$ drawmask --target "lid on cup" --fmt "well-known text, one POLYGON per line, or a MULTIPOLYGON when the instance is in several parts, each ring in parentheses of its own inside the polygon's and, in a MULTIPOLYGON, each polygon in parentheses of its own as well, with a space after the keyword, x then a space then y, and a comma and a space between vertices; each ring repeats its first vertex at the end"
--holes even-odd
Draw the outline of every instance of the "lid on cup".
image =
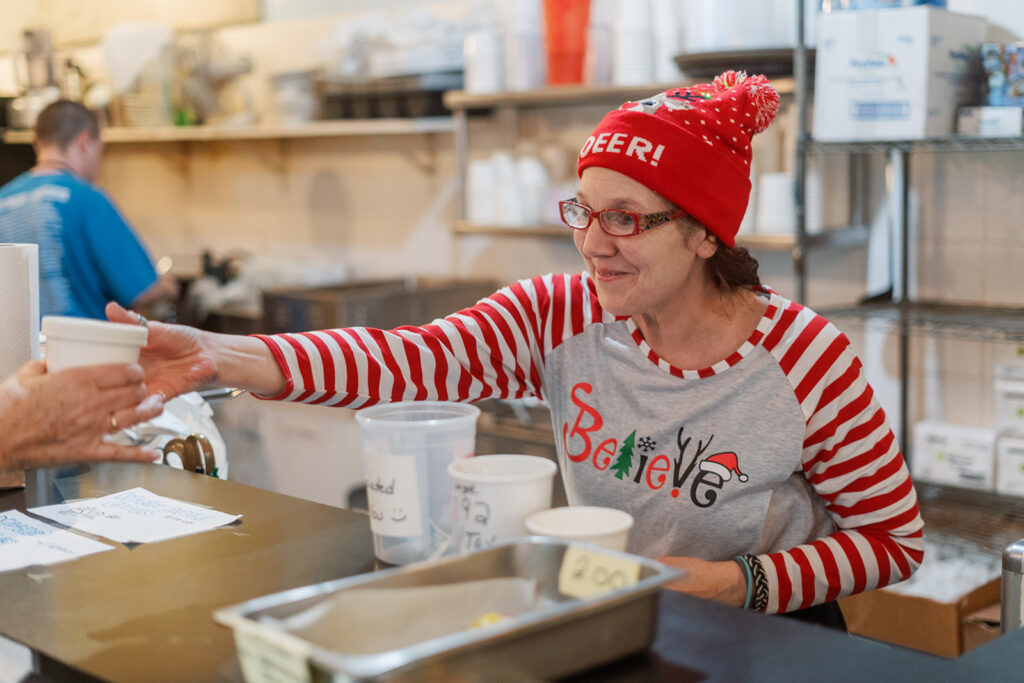
POLYGON ((43 316, 42 321, 42 331, 48 339, 59 338, 90 342, 142 346, 146 343, 148 336, 148 330, 145 326, 117 323, 81 318, 58 316, 43 316))

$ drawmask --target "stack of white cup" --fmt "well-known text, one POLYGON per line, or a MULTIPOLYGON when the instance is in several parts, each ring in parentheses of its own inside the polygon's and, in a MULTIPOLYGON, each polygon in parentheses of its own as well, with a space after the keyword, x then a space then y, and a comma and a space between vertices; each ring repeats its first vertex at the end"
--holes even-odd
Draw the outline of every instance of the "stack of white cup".
POLYGON ((584 82, 594 85, 612 84, 614 72, 614 36, 613 27, 615 18, 616 0, 591 0, 584 63, 584 82))
POLYGON ((468 218, 470 222, 479 225, 493 225, 511 227, 535 225, 541 222, 550 179, 546 166, 538 157, 531 155, 514 156, 506 151, 498 151, 488 158, 472 160, 468 169, 468 218))
POLYGON ((505 84, 505 70, 502 35, 496 24, 490 24, 467 32, 464 41, 463 51, 464 59, 464 87, 466 91, 476 93, 491 93, 503 91, 505 84))
POLYGON ((673 83, 679 80, 681 75, 674 58, 680 51, 680 44, 677 17, 676 4, 674 0, 652 0, 653 66, 653 80, 658 83, 673 83))
POLYGON ((502 0, 500 6, 504 49, 505 87, 511 91, 525 91, 543 87, 546 80, 546 67, 541 0, 502 0))
POLYGON ((635 0, 624 2, 619 0, 613 34, 614 53, 613 82, 618 85, 639 85, 651 83, 655 78, 651 0, 635 0))

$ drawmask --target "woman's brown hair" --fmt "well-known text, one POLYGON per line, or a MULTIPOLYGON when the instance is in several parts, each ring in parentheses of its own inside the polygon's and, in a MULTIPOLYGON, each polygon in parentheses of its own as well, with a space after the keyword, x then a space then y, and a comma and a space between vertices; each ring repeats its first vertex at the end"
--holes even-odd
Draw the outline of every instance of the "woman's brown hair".
POLYGON ((717 244, 717 248, 714 254, 706 260, 705 266, 713 282, 718 289, 725 291, 741 287, 757 286, 761 284, 758 272, 759 262, 752 256, 747 248, 741 247, 727 247, 702 224, 690 216, 683 220, 684 229, 690 235, 695 235, 698 231, 703 230, 705 235, 714 237, 717 244))
POLYGON ((706 267, 715 285, 722 290, 733 289, 739 287, 761 285, 758 273, 758 261, 750 254, 748 249, 743 247, 727 247, 719 243, 718 248, 713 256, 706 260, 706 267))

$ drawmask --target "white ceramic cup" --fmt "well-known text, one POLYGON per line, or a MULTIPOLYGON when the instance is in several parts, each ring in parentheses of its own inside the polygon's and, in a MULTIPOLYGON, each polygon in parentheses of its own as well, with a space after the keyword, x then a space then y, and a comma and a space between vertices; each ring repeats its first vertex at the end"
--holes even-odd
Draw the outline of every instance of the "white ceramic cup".
POLYGON ((48 373, 74 367, 113 363, 133 363, 138 361, 140 349, 145 345, 148 338, 148 329, 143 326, 80 318, 57 316, 43 316, 41 326, 42 331, 46 338, 46 361, 48 373))
POLYGON ((478 456, 453 462, 447 468, 452 480, 456 522, 455 531, 460 551, 469 551, 485 548, 500 542, 527 535, 526 519, 535 512, 549 508, 551 504, 553 482, 557 467, 553 461, 543 457, 513 454, 499 454, 478 456))
POLYGON ((633 525, 633 518, 629 513, 612 508, 592 506, 572 506, 547 509, 532 514, 526 520, 526 527, 531 534, 558 538, 594 544, 608 549, 622 552, 626 550, 629 532, 633 525))

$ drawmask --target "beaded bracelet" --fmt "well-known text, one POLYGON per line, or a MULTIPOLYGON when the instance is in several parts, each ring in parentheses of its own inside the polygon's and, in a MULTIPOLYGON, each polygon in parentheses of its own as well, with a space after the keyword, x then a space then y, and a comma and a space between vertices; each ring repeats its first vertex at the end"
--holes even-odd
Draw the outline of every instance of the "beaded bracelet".
POLYGON ((742 568, 746 579, 747 589, 746 598, 742 609, 749 609, 751 604, 753 588, 753 579, 750 567, 746 560, 743 556, 737 556, 733 558, 742 568))

